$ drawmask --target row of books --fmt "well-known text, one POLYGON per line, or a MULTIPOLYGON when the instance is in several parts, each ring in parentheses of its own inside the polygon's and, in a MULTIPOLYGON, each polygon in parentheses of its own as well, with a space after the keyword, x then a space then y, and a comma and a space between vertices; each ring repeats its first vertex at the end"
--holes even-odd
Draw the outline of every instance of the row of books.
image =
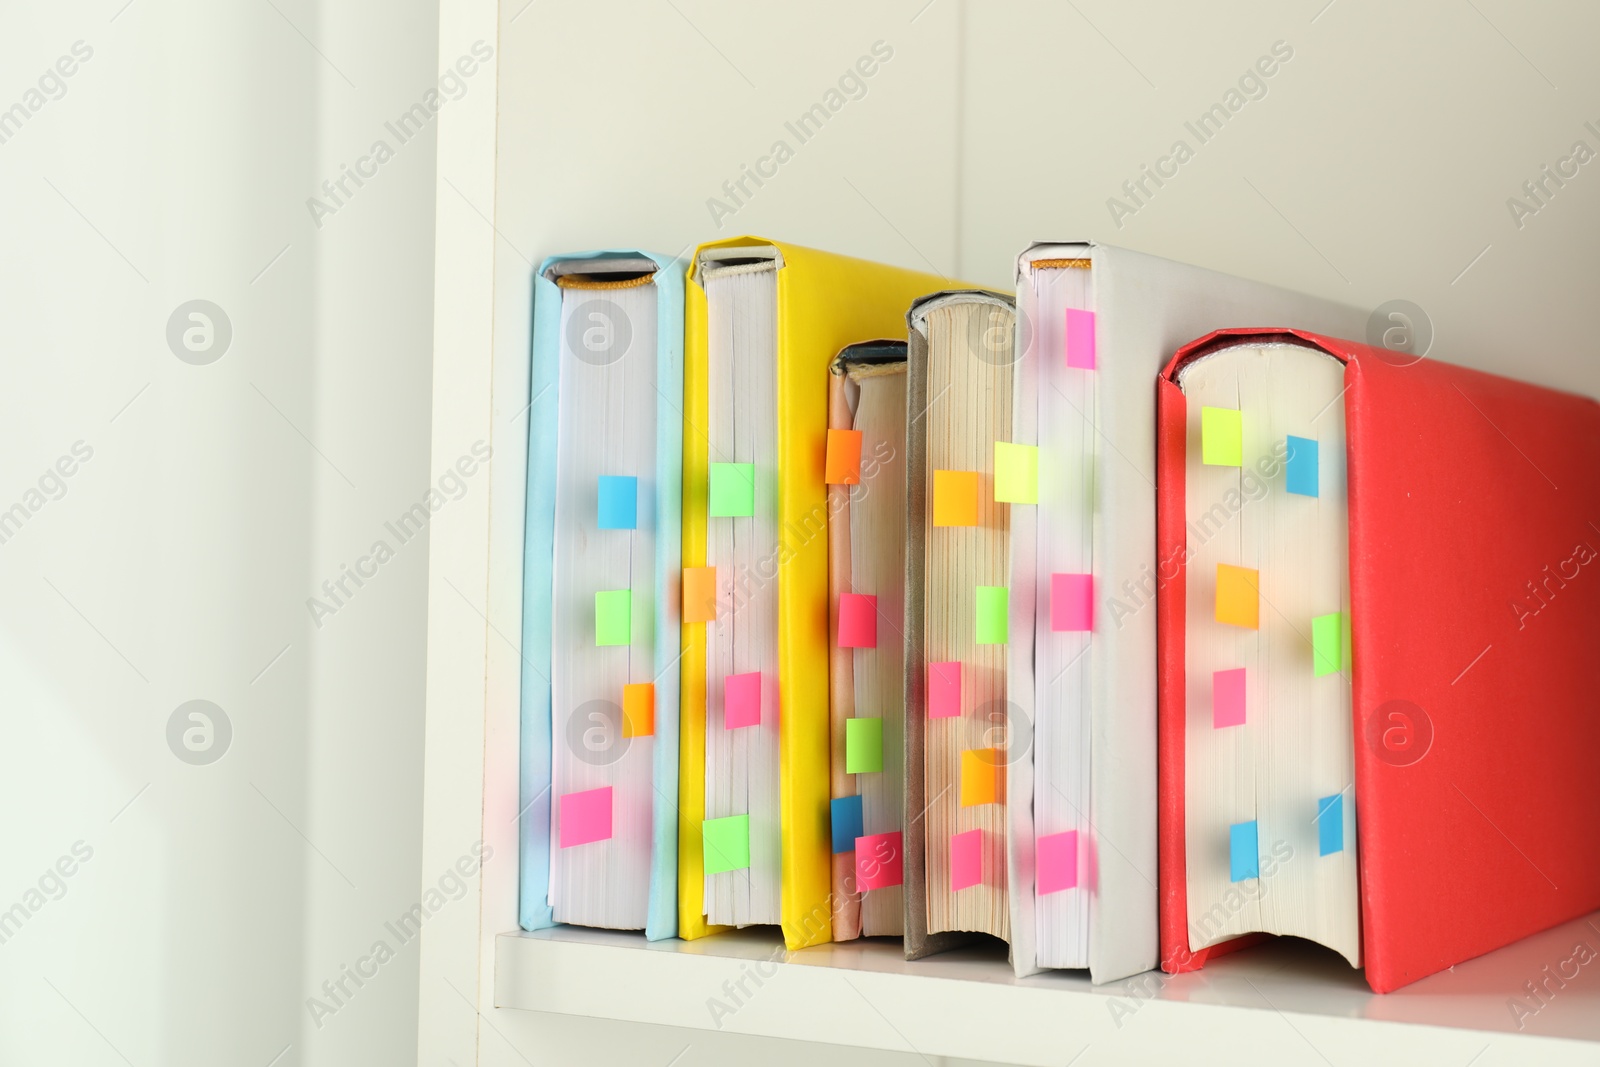
POLYGON ((1083 967, 1100 983, 1154 968, 1187 971, 1262 934, 1296 935, 1332 947, 1384 992, 1600 906, 1600 713, 1600 577, 1583 573, 1600 550, 1600 408, 1591 400, 1344 340, 1366 331, 1366 316, 1339 304, 1097 243, 1034 244, 1018 257, 1014 290, 1001 291, 757 238, 704 244, 687 263, 632 250, 546 259, 534 280, 523 638, 521 924, 531 930, 565 922, 694 939, 727 927, 780 924, 789 950, 864 936, 902 937, 908 959, 988 936, 1006 942, 1017 974, 1083 967))

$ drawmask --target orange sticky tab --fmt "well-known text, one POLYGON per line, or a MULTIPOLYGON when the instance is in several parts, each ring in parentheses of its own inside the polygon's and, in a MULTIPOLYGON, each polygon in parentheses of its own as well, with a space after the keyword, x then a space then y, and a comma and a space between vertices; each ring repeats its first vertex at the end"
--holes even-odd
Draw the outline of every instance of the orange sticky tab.
POLYGON ((714 567, 684 568, 682 575, 682 621, 686 623, 711 622, 717 618, 716 576, 714 567))
POLYGON ((960 805, 964 807, 1003 802, 1005 790, 1005 774, 1004 751, 998 748, 976 749, 961 752, 960 805))
POLYGON ((623 691, 623 738, 654 736, 655 692, 653 683, 625 684, 623 691))
POLYGON ((1218 564, 1215 606, 1215 618, 1217 622, 1251 629, 1258 629, 1259 607, 1258 583, 1259 578, 1257 569, 1237 567, 1225 564, 1218 564))
POLYGON ((855 485, 860 483, 860 466, 863 436, 862 430, 831 429, 827 431, 825 470, 825 483, 832 485, 855 485))
POLYGON ((979 524, 980 485, 978 472, 935 470, 933 474, 933 526, 938 527, 958 527, 975 526, 979 524))

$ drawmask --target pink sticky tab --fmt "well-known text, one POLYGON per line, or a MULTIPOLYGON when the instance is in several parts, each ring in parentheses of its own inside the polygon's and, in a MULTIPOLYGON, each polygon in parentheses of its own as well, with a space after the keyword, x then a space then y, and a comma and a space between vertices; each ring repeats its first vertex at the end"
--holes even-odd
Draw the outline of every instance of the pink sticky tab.
POLYGON ((841 594, 839 600, 837 642, 839 648, 876 648, 877 626, 877 599, 875 595, 841 594))
POLYGON ((1066 363, 1069 368, 1093 370, 1096 366, 1095 313, 1088 311, 1067 309, 1065 315, 1066 343, 1066 363))
POLYGON ((930 718, 960 717, 961 713, 961 663, 957 661, 928 663, 928 713, 930 718))
POLYGON ((613 790, 610 786, 564 795, 560 798, 559 819, 559 844, 561 849, 612 838, 613 790))
POLYGON ((1073 631, 1091 631, 1093 627, 1093 585, 1092 576, 1088 574, 1056 573, 1052 575, 1051 600, 1051 629, 1056 632, 1073 631))
POLYGON ((1246 668, 1238 668, 1213 672, 1213 728, 1222 728, 1243 725, 1246 721, 1246 668))
POLYGON ((732 729, 756 725, 761 722, 761 672, 725 676, 724 687, 724 728, 732 729))
POLYGON ((951 840, 950 885, 952 892, 980 884, 983 880, 982 866, 983 832, 980 828, 954 835, 951 840))
POLYGON ((1037 894, 1044 895, 1076 887, 1078 883, 1078 831, 1069 831, 1038 837, 1036 844, 1036 878, 1037 894))
POLYGON ((903 852, 901 831, 860 837, 856 839, 855 846, 857 888, 861 891, 888 888, 901 885, 903 881, 903 852))

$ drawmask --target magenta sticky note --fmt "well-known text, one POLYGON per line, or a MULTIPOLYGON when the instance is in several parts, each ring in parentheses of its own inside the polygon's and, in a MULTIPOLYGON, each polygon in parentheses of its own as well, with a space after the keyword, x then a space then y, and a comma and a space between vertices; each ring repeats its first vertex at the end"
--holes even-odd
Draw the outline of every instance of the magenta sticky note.
POLYGON ((950 887, 953 892, 983 883, 982 861, 983 832, 980 828, 954 835, 951 840, 950 887))
POLYGON ((837 641, 839 648, 875 648, 877 639, 877 599, 876 595, 851 594, 841 594, 839 599, 837 641))
POLYGON ((1038 837, 1036 844, 1036 885, 1038 894, 1043 895, 1076 887, 1078 883, 1078 831, 1068 831, 1038 837))
POLYGON ((731 729, 756 725, 761 722, 761 672, 751 672, 726 676, 724 683, 724 728, 731 729))
POLYGON ((933 662, 928 664, 928 713, 930 718, 959 717, 961 713, 961 663, 957 661, 947 662, 933 662))
POLYGON ((1243 725, 1246 721, 1246 668, 1236 668, 1227 670, 1215 671, 1213 675, 1213 728, 1222 728, 1243 725))
POLYGON ((1051 629, 1056 632, 1073 631, 1091 631, 1093 627, 1093 580, 1090 574, 1056 573, 1052 575, 1051 596, 1051 629))
POLYGON ((903 881, 903 852, 901 831, 858 837, 855 843, 856 871, 857 888, 862 891, 887 888, 901 885, 903 881))
POLYGON ((1066 349, 1066 363, 1069 368, 1093 370, 1096 366, 1095 313, 1088 311, 1067 308, 1065 315, 1066 349))
POLYGON ((581 792, 565 794, 560 798, 559 817, 559 844, 561 849, 612 838, 613 829, 613 789, 609 786, 581 792))

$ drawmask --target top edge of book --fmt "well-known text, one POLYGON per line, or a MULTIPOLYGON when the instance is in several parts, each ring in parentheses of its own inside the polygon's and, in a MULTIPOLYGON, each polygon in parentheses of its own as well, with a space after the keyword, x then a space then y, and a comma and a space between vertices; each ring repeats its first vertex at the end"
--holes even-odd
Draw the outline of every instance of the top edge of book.
POLYGON ((908 345, 904 340, 881 339, 852 344, 843 349, 830 365, 830 373, 836 376, 847 376, 853 379, 889 374, 903 373, 908 356, 908 345))
POLYGON ((619 282, 647 283, 664 267, 658 260, 635 252, 617 252, 586 255, 558 256, 546 260, 541 273, 545 279, 563 287, 585 287, 590 284, 603 283, 607 286, 619 282))
POLYGON ((987 290, 975 289, 952 289, 928 294, 915 300, 908 311, 907 320, 910 329, 918 333, 926 333, 926 317, 938 308, 962 304, 988 304, 1014 312, 1016 304, 1014 296, 987 290))

